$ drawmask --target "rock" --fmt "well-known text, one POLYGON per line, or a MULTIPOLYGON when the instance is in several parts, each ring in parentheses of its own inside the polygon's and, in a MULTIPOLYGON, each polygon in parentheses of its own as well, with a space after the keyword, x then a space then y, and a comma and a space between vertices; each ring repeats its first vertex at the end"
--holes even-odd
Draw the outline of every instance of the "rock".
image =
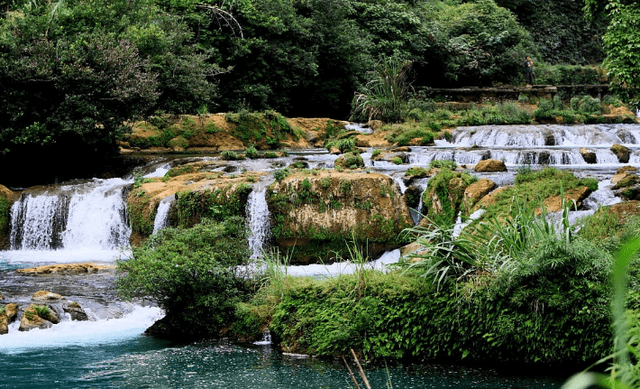
POLYGON ((46 291, 42 291, 42 290, 34 293, 35 294, 31 297, 33 301, 47 301, 60 300, 64 297, 60 295, 52 292, 46 291))
POLYGON ((13 322, 17 318, 18 310, 18 305, 14 303, 10 303, 5 306, 5 312, 7 316, 9 324, 13 322))
POLYGON ((400 146, 402 147, 396 147, 390 150, 393 152, 404 153, 412 152, 411 151, 411 149, 409 147, 405 146, 400 146))
POLYGON ((2 294, 0 292, 0 300, 3 300, 4 298, 2 294))
POLYGON ((637 172, 638 170, 636 167, 627 165, 629 166, 624 166, 618 169, 615 174, 617 175, 626 172, 637 172))
POLYGON ((431 175, 431 171, 421 167, 409 167, 405 173, 405 176, 413 178, 425 178, 430 176, 431 175))
MULTIPOLYGON (((564 194, 565 205, 570 207, 571 210, 574 210, 576 208, 580 209, 582 205, 582 201, 591 194, 591 190, 585 186, 567 190, 564 194), (575 203, 575 208, 574 207, 574 201, 575 203)), ((556 212, 562 210, 562 196, 553 196, 545 199, 544 203, 546 212, 556 212)), ((539 209, 541 210, 536 211, 537 214, 541 214, 543 209, 539 209)))
POLYGON ((442 169, 437 175, 431 178, 422 196, 423 209, 419 211, 431 221, 439 225, 453 224, 461 207, 465 189, 473 182, 473 178, 470 174, 463 172, 454 172, 447 169, 442 169))
POLYGON ((403 257, 407 256, 422 255, 426 254, 428 250, 427 248, 416 241, 404 246, 400 248, 401 256, 403 257))
POLYGON ((1 311, 0 312, 0 335, 3 335, 8 333, 8 327, 9 323, 6 314, 1 311))
POLYGON ((72 320, 79 321, 85 321, 89 320, 88 316, 86 313, 79 304, 75 302, 70 302, 72 303, 66 304, 63 306, 63 310, 70 315, 72 320))
POLYGON ((587 164, 593 164, 597 163, 597 159, 596 154, 593 150, 591 150, 584 147, 580 149, 580 153, 587 164))
POLYGON ((341 150, 339 148, 335 147, 331 147, 329 151, 331 155, 338 155, 342 154, 341 150))
POLYGON ((55 323, 59 322, 56 316, 52 313, 50 308, 48 313, 44 314, 47 318, 44 318, 38 315, 37 306, 32 304, 25 310, 19 327, 19 331, 29 331, 33 329, 44 329, 51 328, 54 323, 52 320, 55 320, 55 323))
POLYGON ((333 170, 324 170, 313 174, 296 172, 272 184, 267 190, 267 201, 271 217, 272 232, 277 245, 290 247, 294 245, 292 263, 326 262, 336 260, 335 251, 346 257, 347 246, 344 241, 351 242, 355 233, 358 244, 367 249, 370 257, 389 249, 399 247, 398 235, 404 229, 413 225, 409 210, 398 186, 391 177, 380 173, 340 172, 333 170))
POLYGON ((480 208, 484 208, 495 203, 495 197, 501 193, 502 192, 512 187, 510 186, 503 186, 491 192, 478 201, 474 207, 472 211, 474 212, 480 208))
POLYGON ((371 120, 367 122, 367 127, 371 128, 374 131, 378 131, 384 124, 382 121, 378 120, 371 120))
POLYGON ((619 173, 617 171, 616 173, 611 179, 612 184, 616 185, 616 186, 621 182, 629 178, 627 177, 636 176, 627 171, 624 171, 619 173))
POLYGON ((40 275, 65 274, 94 274, 103 271, 115 269, 115 267, 111 265, 98 265, 91 263, 78 263, 74 264, 61 264, 41 266, 32 268, 20 269, 16 270, 17 273, 40 275))
POLYGON ((505 164, 501 161, 490 159, 484 160, 479 162, 475 167, 475 171, 480 172, 502 172, 507 171, 505 164))
POLYGON ((345 169, 355 169, 359 168, 364 167, 364 162, 362 157, 358 154, 353 153, 349 152, 341 156, 334 162, 334 166, 337 167, 339 166, 345 169))
POLYGON ((622 145, 618 144, 614 144, 611 148, 610 150, 616 155, 620 163, 628 163, 631 151, 626 147, 622 145))
POLYGON ((406 201, 407 206, 413 209, 417 209, 420 201, 420 197, 422 193, 422 189, 414 185, 410 185, 405 191, 404 195, 403 195, 406 201))
POLYGON ((487 179, 481 179, 474 183, 473 183, 466 188, 463 195, 463 209, 466 215, 470 214, 472 209, 478 201, 497 188, 498 186, 494 181, 487 179))
POLYGON ((553 133, 551 131, 547 131, 544 136, 545 140, 545 146, 554 146, 556 143, 555 137, 553 133))

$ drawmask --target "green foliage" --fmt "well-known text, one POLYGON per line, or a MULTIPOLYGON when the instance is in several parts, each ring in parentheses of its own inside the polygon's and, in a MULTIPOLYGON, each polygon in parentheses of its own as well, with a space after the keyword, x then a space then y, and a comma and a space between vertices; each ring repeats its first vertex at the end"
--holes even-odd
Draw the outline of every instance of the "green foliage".
POLYGON ((391 142, 395 143, 399 146, 404 146, 409 144, 414 138, 421 138, 420 143, 422 145, 428 145, 433 143, 435 136, 431 127, 433 127, 433 122, 424 122, 428 127, 426 128, 421 125, 415 126, 406 123, 394 126, 391 131, 387 135, 385 139, 391 142))
POLYGON ((130 129, 122 123, 158 108, 181 112, 208 100, 214 89, 209 79, 219 69, 208 61, 210 56, 197 50, 191 41, 191 34, 177 16, 165 13, 151 0, 115 1, 98 0, 88 3, 76 1, 17 3, 12 5, 14 17, 0 19, 0 79, 3 85, 3 93, 0 97, 0 149, 18 153, 28 151, 56 152, 62 155, 68 150, 92 150, 107 151, 130 129))
POLYGON ((259 153, 257 149, 253 145, 251 146, 245 150, 245 154, 248 158, 253 159, 259 158, 259 153))
POLYGON ((222 150, 221 156, 223 160, 239 160, 243 159, 242 157, 235 152, 231 150, 224 150, 223 152, 222 150))
POLYGON ((285 168, 283 169, 281 169, 274 171, 274 178, 277 180, 275 181, 280 181, 287 177, 290 173, 291 173, 289 169, 285 168))
POLYGON ((282 115, 274 111, 254 112, 250 112, 246 110, 242 110, 237 113, 227 113, 225 118, 228 122, 236 124, 231 133, 248 145, 250 143, 254 144, 264 140, 270 147, 275 148, 282 146, 280 142, 286 139, 288 134, 295 139, 299 139, 303 135, 301 130, 293 128, 282 115))
POLYGON ((606 7, 610 21, 603 39, 606 55, 604 65, 608 72, 611 83, 623 100, 636 107, 640 107, 640 93, 635 87, 640 84, 640 75, 637 70, 640 62, 640 51, 636 50, 640 42, 640 37, 637 33, 637 27, 640 22, 640 7, 637 3, 631 2, 627 3, 619 0, 609 0, 606 7))
POLYGON ((325 148, 330 151, 334 147, 340 150, 341 153, 350 152, 357 152, 356 143, 356 138, 344 138, 342 139, 336 139, 328 140, 325 144, 325 148))
POLYGON ((402 120, 406 117, 408 96, 412 89, 408 76, 412 65, 411 61, 393 57, 377 63, 372 74, 372 78, 366 85, 364 90, 354 96, 352 104, 352 119, 369 121, 373 119, 380 120, 387 122, 397 122, 402 120))
POLYGON ((499 6, 492 0, 483 0, 479 1, 459 3, 436 2, 430 4, 434 26, 431 32, 433 39, 432 55, 424 71, 430 74, 428 85, 454 84, 458 86, 473 85, 490 85, 496 82, 511 82, 522 77, 522 63, 526 55, 537 52, 528 32, 518 24, 516 17, 508 10, 499 6))
POLYGON ((429 176, 429 171, 421 167, 409 167, 405 173, 405 176, 412 177, 424 178, 429 176))
POLYGON ((443 168, 448 169, 453 171, 453 170, 457 169, 457 164, 455 161, 447 160, 432 160, 429 164, 429 168, 443 168))
POLYGON ((453 225, 460 208, 463 198, 464 191, 466 187, 478 179, 465 172, 455 172, 444 166, 438 174, 429 180, 427 187, 423 195, 423 208, 422 213, 437 225, 443 228, 453 225), (431 194, 436 194, 438 205, 431 194))
POLYGON ((161 308, 165 310, 166 316, 154 325, 157 332, 171 335, 176 338, 196 338, 217 336, 219 331, 234 320, 236 304, 246 298, 248 291, 247 281, 240 272, 238 266, 245 264, 250 256, 247 241, 247 230, 242 217, 231 217, 223 222, 218 223, 208 219, 190 229, 178 228, 167 228, 152 236, 142 246, 133 248, 133 258, 127 261, 117 261, 117 269, 119 276, 115 283, 118 294, 123 298, 150 297, 156 300, 161 308))
POLYGON ((236 185, 229 185, 223 188, 208 189, 201 191, 178 192, 176 196, 176 201, 170 214, 171 224, 183 227, 189 227, 198 223, 203 218, 210 218, 217 221, 221 221, 233 216, 243 216, 248 196, 252 189, 250 185, 244 183, 236 185))
POLYGON ((603 69, 592 65, 574 65, 558 64, 552 65, 545 62, 537 62, 535 65, 536 83, 543 85, 594 85, 601 84, 606 82, 603 69))
POLYGON ((334 162, 336 170, 340 168, 345 169, 356 169, 364 167, 364 161, 360 154, 349 152, 340 157, 334 162))

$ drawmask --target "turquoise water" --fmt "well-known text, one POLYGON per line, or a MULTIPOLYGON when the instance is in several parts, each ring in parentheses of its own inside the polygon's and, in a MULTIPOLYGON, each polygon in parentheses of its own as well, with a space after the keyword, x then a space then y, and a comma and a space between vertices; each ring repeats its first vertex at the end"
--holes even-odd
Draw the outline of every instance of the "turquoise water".
MULTIPOLYGON (((14 350, 0 349, 0 388, 235 388, 252 389, 345 388, 354 386, 344 366, 336 362, 286 357, 272 350, 270 346, 241 345, 216 342, 180 345, 137 335, 120 341, 77 344, 62 344, 58 346, 48 343, 41 348, 33 345, 24 350, 14 350)), ((434 365, 406 367, 400 366, 389 368, 388 372, 383 368, 366 368, 372 388, 386 388, 388 377, 395 388, 560 388, 558 379, 540 377, 504 376, 490 370, 434 365)))

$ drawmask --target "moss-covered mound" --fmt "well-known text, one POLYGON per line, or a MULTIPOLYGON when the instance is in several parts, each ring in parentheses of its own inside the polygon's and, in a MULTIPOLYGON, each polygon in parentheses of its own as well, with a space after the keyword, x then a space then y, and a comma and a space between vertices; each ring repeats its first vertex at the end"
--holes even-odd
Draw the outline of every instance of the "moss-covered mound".
POLYGON ((151 235, 158 206, 161 200, 170 196, 175 196, 175 202, 169 214, 169 225, 174 226, 190 227, 196 224, 205 217, 220 221, 230 216, 244 216, 247 199, 252 189, 250 184, 257 181, 263 173, 247 173, 236 175, 224 176, 219 172, 207 172, 205 165, 196 163, 183 165, 172 169, 161 179, 147 179, 140 183, 128 195, 127 202, 132 228, 131 244, 139 244, 141 240, 151 235))
POLYGON ((444 168, 430 180, 422 198, 423 202, 423 206, 422 213, 426 216, 425 220, 430 220, 439 225, 453 225, 461 206, 464 196, 465 189, 471 184, 477 181, 477 177, 471 175, 465 172, 459 172, 444 168))
POLYGON ((397 186, 391 178, 383 174, 371 173, 342 173, 334 171, 314 171, 315 174, 296 172, 271 185, 268 190, 267 199, 272 220, 272 232, 277 244, 282 247, 291 247, 292 262, 303 263, 334 260, 338 256, 346 256, 347 247, 345 243, 355 238, 359 245, 371 256, 389 248, 394 248, 401 244, 399 234, 403 229, 412 225, 409 211, 397 186))

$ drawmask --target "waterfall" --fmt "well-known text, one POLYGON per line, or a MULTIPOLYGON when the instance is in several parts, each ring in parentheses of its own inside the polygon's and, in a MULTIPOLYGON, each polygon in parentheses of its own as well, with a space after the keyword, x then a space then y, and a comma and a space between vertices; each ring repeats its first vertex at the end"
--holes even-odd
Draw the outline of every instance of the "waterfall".
POLYGON ((164 228, 168 225, 168 217, 171 207, 175 201, 175 196, 171 195, 164 198, 159 203, 154 222, 153 235, 159 231, 164 228))
POLYGON ((75 193, 70 202, 67 226, 63 238, 63 247, 67 249, 89 248, 110 249, 128 245, 128 241, 131 231, 127 221, 126 207, 122 191, 125 181, 118 179, 110 180, 95 180, 96 187, 92 188, 86 193, 75 193))
POLYGON ((261 186, 256 188, 249 194, 246 209, 247 218, 250 229, 249 239, 248 240, 253 259, 261 257, 263 246, 267 239, 270 229, 270 215, 267 204, 266 197, 266 186, 261 186))
POLYGON ((42 251, 63 249, 68 250, 90 249, 97 250, 112 250, 128 245, 130 231, 123 190, 130 182, 120 179, 100 180, 96 179, 87 183, 75 185, 55 186, 41 192, 40 188, 28 190, 13 205, 11 211, 11 227, 10 244, 11 250, 35 250, 42 251))
POLYGON ((19 200, 14 203, 11 209, 11 226, 10 245, 13 250, 40 250, 55 249, 62 246, 61 236, 66 224, 66 211, 68 204, 68 197, 46 193, 41 195, 29 194, 23 194, 19 200))

